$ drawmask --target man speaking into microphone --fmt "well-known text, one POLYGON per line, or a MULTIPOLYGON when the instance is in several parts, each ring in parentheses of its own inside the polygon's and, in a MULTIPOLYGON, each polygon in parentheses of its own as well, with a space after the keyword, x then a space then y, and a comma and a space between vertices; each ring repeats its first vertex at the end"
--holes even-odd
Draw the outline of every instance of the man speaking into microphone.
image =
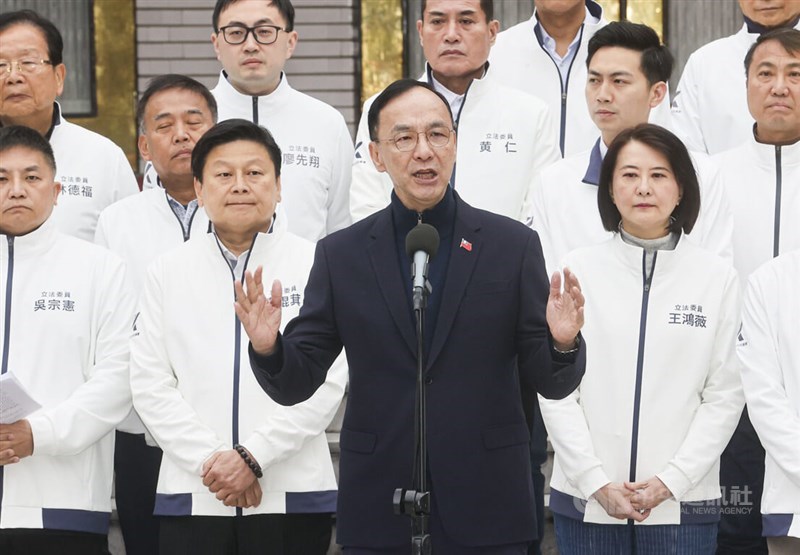
POLYGON ((349 366, 350 393, 342 431, 336 538, 347 554, 409 554, 410 521, 393 513, 393 491, 413 486, 417 351, 412 268, 422 269, 406 252, 406 235, 421 222, 433 226, 439 234, 438 252, 427 261, 429 292, 423 328, 424 380, 427 393, 427 484, 431 493, 430 526, 433 554, 524 554, 536 531, 528 442, 530 438, 521 398, 535 391, 548 398, 563 398, 576 388, 585 370, 585 348, 580 338, 584 301, 577 279, 567 270, 553 276, 549 283, 537 234, 516 221, 470 207, 448 186, 456 157, 456 135, 448 102, 424 82, 401 79, 385 89, 369 109, 370 153, 377 169, 390 175, 394 186, 390 206, 348 228, 319 241, 301 312, 279 335, 281 316, 280 282, 273 283, 270 300, 265 296, 260 271, 245 276, 245 287, 238 283, 236 310, 249 337, 252 366, 260 384, 275 402, 297 404, 312 395, 344 346, 349 366))

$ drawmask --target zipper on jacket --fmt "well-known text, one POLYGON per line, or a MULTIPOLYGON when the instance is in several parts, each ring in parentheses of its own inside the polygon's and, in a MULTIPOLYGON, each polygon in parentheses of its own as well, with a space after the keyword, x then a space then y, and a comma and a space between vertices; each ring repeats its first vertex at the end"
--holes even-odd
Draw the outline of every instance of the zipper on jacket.
MULTIPOLYGON (((180 226, 184 242, 188 241, 190 237, 191 233, 191 227, 195 216, 199 208, 199 206, 195 208, 195 209, 191 216, 187 227, 184 229, 182 220, 180 219, 178 215, 173 208, 169 201, 169 197, 166 198, 168 206, 178 222, 180 226)), ((166 190, 165 195, 166 197, 166 190)))
MULTIPOLYGON (((461 105, 457 114, 453 114, 454 118, 454 124, 457 132, 459 126, 460 118, 467 101, 467 97, 473 81, 466 88, 461 105)), ((456 185, 456 177, 457 161, 453 167, 451 178, 449 185, 451 188, 455 189, 456 185)), ((426 81, 429 85, 434 86, 431 67, 429 65, 426 71, 426 81)))
MULTIPOLYGON (((239 396, 241 348, 241 322, 234 312, 234 343, 233 380, 232 407, 232 447, 239 443, 239 396)), ((233 269, 227 259, 219 242, 219 238, 215 238, 221 254, 231 273, 233 283, 237 280, 233 269)), ((247 269, 257 235, 255 234, 242 269, 242 275, 243 277, 247 269)), ((236 516, 242 516, 243 514, 241 507, 236 507, 236 516)), ((235 299, 235 287, 234 289, 234 301, 235 299)))
MULTIPOLYGON (((460 118, 467 101, 467 96, 471 87, 472 83, 471 81, 464 94, 464 98, 460 107, 458 113, 455 118, 455 125, 457 131, 459 127, 460 118)), ((453 169, 450 182, 450 187, 454 189, 456 188, 456 177, 457 161, 453 164, 453 169)))
POLYGON ((632 425, 631 450, 629 477, 630 482, 636 482, 636 475, 638 444, 639 422, 643 373, 645 338, 649 297, 658 251, 654 252, 649 278, 646 265, 647 252, 643 250, 642 259, 642 268, 643 284, 642 301, 640 317, 635 387, 632 425))
POLYGON ((258 100, 258 96, 253 96, 252 99, 252 105, 253 123, 257 124, 258 126, 259 122, 258 100))
POLYGON ((8 363, 10 344, 10 326, 11 314, 12 292, 13 271, 14 261, 14 236, 7 236, 8 248, 8 264, 6 284, 4 327, 2 362, 0 366, 0 374, 5 374, 8 370, 8 363))
POLYGON ((775 149, 776 175, 775 205, 774 218, 773 257, 777 257, 780 252, 780 235, 781 213, 782 172, 781 151, 781 147, 779 144, 775 149))
POLYGON ((559 138, 559 146, 562 158, 565 156, 566 129, 567 117, 567 104, 569 80, 572 68, 581 45, 585 24, 582 24, 579 31, 579 37, 576 46, 575 54, 570 62, 566 77, 566 82, 562 78, 560 70, 557 63, 548 50, 540 43, 542 49, 555 66, 559 79, 561 91, 560 137, 559 138))

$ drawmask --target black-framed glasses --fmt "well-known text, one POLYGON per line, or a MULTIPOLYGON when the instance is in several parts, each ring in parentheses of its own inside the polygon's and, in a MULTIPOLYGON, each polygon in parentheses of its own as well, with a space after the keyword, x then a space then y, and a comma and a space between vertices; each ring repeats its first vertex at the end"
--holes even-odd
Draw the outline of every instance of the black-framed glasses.
POLYGON ((420 135, 424 134, 429 145, 434 148, 442 148, 448 145, 452 134, 454 130, 443 127, 433 127, 425 131, 403 131, 396 133, 391 139, 380 139, 375 142, 392 142, 398 151, 405 152, 411 151, 416 147, 420 135))
POLYGON ((241 25, 230 25, 220 28, 219 32, 221 32, 226 42, 232 45, 238 45, 244 43, 247 39, 248 35, 252 33, 255 40, 258 44, 268 45, 274 43, 277 39, 280 31, 287 32, 286 29, 273 25, 265 24, 253 27, 249 27, 241 25))
POLYGON ((0 75, 5 74, 11 74, 15 65, 20 73, 33 74, 40 72, 45 65, 52 65, 51 60, 28 58, 22 58, 24 59, 12 60, 0 60, 0 75))

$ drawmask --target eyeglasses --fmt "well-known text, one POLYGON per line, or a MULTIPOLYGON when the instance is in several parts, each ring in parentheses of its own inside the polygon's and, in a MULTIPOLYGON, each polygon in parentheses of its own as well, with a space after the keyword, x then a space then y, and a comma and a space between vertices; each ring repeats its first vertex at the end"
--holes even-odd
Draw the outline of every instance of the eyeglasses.
POLYGON ((423 131, 405 131, 399 132, 389 139, 380 139, 375 142, 392 142, 398 151, 405 152, 411 151, 416 147, 420 135, 424 134, 429 145, 434 148, 443 148, 449 144, 451 135, 454 130, 442 127, 436 127, 423 131))
POLYGON ((15 65, 19 72, 27 74, 34 74, 40 72, 45 65, 52 65, 51 60, 24 58, 26 59, 12 60, 0 60, 0 75, 5 74, 11 74, 15 65))
POLYGON ((254 27, 250 27, 239 25, 229 25, 219 29, 226 42, 232 45, 238 45, 244 43, 247 39, 248 35, 252 33, 255 40, 258 44, 268 45, 274 43, 277 39, 280 31, 287 32, 286 29, 273 25, 259 25, 254 27))

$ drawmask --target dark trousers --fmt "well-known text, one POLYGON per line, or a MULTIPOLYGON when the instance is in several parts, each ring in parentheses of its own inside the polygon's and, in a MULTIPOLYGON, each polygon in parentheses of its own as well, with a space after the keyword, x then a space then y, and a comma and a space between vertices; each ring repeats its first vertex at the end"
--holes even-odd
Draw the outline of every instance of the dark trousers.
POLYGON ((144 434, 133 434, 117 431, 116 437, 114 463, 115 473, 115 497, 120 524, 127 555, 154 555, 158 553, 158 520, 153 514, 158 476, 162 455, 160 448, 148 446, 145 441, 144 434))
POLYGON ((558 548, 560 555, 710 555, 714 552, 717 529, 716 524, 672 525, 595 524, 582 522, 555 513, 555 525, 558 548))
POLYGON ((728 445, 722 454, 720 464, 720 478, 723 505, 717 543, 717 555, 745 554, 750 555, 767 555, 768 551, 765 538, 761 537, 762 527, 760 506, 763 490, 763 480, 765 468, 765 452, 751 423, 746 408, 728 445))
POLYGON ((534 411, 532 416, 530 449, 535 508, 537 519, 537 535, 538 539, 531 543, 528 550, 528 555, 541 555, 541 543, 545 533, 544 514, 544 501, 545 479, 540 467, 547 461, 547 434, 538 404, 538 400, 534 398, 534 411))
POLYGON ((332 533, 332 519, 330 513, 306 514, 272 514, 235 517, 193 516, 183 517, 160 517, 160 553, 174 555, 300 555, 325 555, 329 547, 332 533))
POLYGON ((8 555, 109 555, 107 536, 98 534, 57 530, 25 529, 6 529, 0 531, 0 554, 8 555))

